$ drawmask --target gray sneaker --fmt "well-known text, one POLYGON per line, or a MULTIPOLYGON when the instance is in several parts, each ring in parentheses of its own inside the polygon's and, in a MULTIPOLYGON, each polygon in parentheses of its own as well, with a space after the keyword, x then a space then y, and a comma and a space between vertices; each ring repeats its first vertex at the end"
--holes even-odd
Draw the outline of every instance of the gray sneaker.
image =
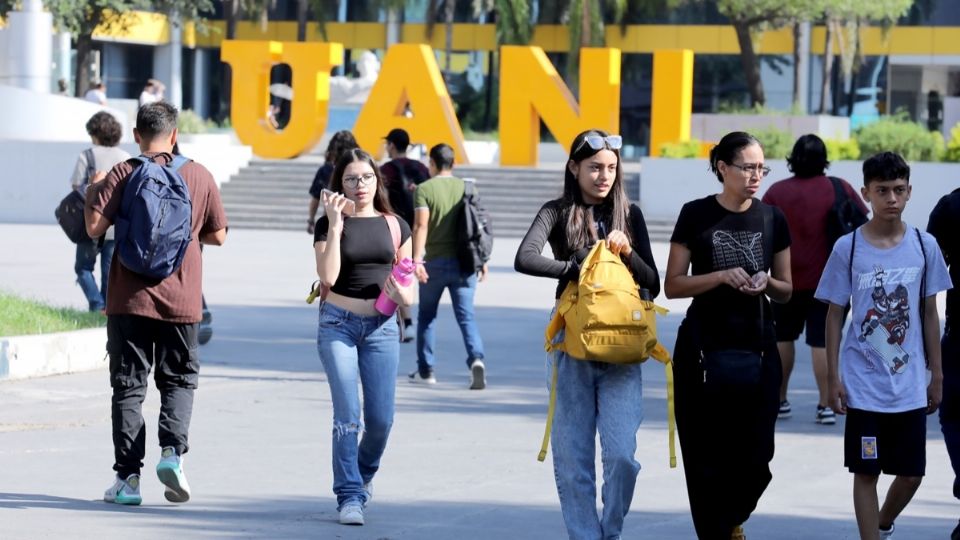
POLYGON ((485 366, 482 359, 475 359, 471 364, 470 370, 471 374, 471 379, 470 390, 480 390, 484 389, 486 385, 485 376, 485 366))
POLYGON ((184 503, 190 500, 191 493, 189 485, 183 471, 183 458, 177 454, 173 447, 163 447, 161 455, 161 459, 156 468, 157 475, 160 480, 165 486, 165 497, 168 501, 176 503, 184 503))
POLYGON ((140 475, 136 474, 130 474, 125 480, 117 476, 113 485, 104 492, 103 500, 107 502, 124 505, 141 505, 142 499, 140 492, 140 475))
POLYGON ((364 516, 362 504, 357 501, 352 500, 343 505, 340 509, 339 514, 339 523, 346 525, 364 525, 364 516))

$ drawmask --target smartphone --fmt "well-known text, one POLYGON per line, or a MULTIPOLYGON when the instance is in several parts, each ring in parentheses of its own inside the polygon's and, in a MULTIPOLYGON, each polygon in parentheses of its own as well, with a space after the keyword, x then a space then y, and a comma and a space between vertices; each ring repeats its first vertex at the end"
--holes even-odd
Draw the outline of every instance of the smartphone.
MULTIPOLYGON (((351 216, 355 214, 355 202, 349 199, 346 199, 346 203, 344 207, 343 214, 351 216)), ((338 194, 329 189, 323 188, 321 195, 321 203, 324 197, 331 197, 338 194)))

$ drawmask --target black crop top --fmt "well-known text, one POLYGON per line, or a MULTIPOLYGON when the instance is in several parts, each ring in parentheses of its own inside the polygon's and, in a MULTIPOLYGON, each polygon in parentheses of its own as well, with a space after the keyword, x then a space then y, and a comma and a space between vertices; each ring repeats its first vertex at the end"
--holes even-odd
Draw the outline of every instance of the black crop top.
MULTIPOLYGON (((543 205, 521 243, 515 258, 515 271, 536 276, 558 278, 556 298, 559 298, 569 281, 577 279, 580 269, 580 263, 588 250, 583 248, 579 253, 570 253, 567 245, 562 203, 558 200, 552 200, 543 205), (545 243, 550 243, 554 256, 553 260, 541 255, 545 243)), ((632 250, 630 257, 624 260, 639 286, 650 291, 651 297, 656 297, 660 291, 660 281, 651 249, 647 228, 640 208, 631 203, 629 216, 632 250)), ((608 231, 611 221, 608 216, 602 216, 594 207, 594 218, 597 223, 602 223, 608 231)))
MULTIPOLYGON (((346 297, 364 299, 374 299, 378 297, 382 287, 391 271, 395 257, 393 241, 386 219, 380 215, 375 217, 345 217, 340 244, 341 252, 341 267, 336 281, 331 288, 332 291, 346 297)), ((328 218, 324 216, 317 221, 314 234, 314 242, 326 241, 329 224, 328 218)), ((401 235, 400 246, 412 236, 409 226, 403 219, 398 219, 401 235)))

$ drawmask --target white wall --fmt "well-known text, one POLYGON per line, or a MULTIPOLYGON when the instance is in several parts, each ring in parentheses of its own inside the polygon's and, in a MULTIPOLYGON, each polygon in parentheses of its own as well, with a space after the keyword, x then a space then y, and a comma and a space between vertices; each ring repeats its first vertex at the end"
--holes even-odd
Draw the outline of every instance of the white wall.
POLYGON ((64 141, 89 143, 90 139, 86 131, 85 126, 90 117, 102 110, 109 110, 123 126, 123 142, 132 142, 132 124, 127 114, 117 109, 107 108, 81 99, 32 91, 5 85, 0 85, 0 131, 0 140, 64 141))
MULTIPOLYGON (((679 159, 645 158, 642 162, 642 170, 640 184, 640 206, 648 220, 675 220, 683 204, 691 200, 720 192, 721 186, 715 175, 709 171, 707 159, 679 159)), ((911 163, 912 196, 904 213, 904 218, 909 224, 925 229, 931 211, 940 198, 960 186, 960 164, 946 163, 911 163)), ((862 161, 842 161, 831 164, 827 174, 843 178, 857 188, 862 186, 862 161)), ((774 170, 763 183, 756 197, 761 198, 768 187, 774 182, 791 176, 784 160, 771 160, 766 163, 774 170)))
MULTIPOLYGON (((0 143, 0 163, 4 163, 4 170, 0 178, 0 223, 19 223, 42 224, 55 223, 53 211, 69 190, 70 176, 79 154, 89 146, 89 142, 62 142, 18 141, 11 140, 0 143)), ((183 154, 201 163, 210 170, 218 184, 228 181, 231 175, 248 163, 252 154, 250 148, 231 144, 227 135, 226 142, 216 138, 194 142, 183 142, 180 147, 183 154)), ((134 144, 120 144, 133 156, 140 152, 134 144)))

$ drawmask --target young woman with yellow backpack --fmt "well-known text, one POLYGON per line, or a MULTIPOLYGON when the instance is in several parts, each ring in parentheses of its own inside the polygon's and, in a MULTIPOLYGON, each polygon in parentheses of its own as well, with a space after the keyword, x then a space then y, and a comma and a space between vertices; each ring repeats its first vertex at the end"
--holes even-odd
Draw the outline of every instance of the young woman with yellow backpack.
MULTIPOLYGON (((548 380, 555 381, 556 409, 551 431, 554 468, 563 517, 571 540, 618 538, 632 499, 640 464, 635 460, 636 436, 642 417, 641 349, 633 363, 612 363, 573 358, 561 347, 548 356, 548 380), (601 440, 603 468, 602 515, 598 516, 596 506, 595 440, 598 432, 601 440)), ((594 245, 601 241, 628 268, 635 282, 634 293, 640 301, 636 287, 647 289, 650 300, 660 292, 659 278, 651 250, 646 225, 639 207, 631 204, 625 191, 619 152, 623 138, 597 130, 580 133, 573 141, 566 169, 562 198, 547 202, 540 210, 518 249, 514 266, 518 272, 557 279, 556 300, 559 308, 565 296, 576 290, 581 264, 594 245), (550 243, 554 259, 541 255, 545 243, 550 243)), ((652 317, 652 313, 634 309, 633 317, 652 317)), ((554 335, 554 344, 564 341, 564 331, 554 335)))
POLYGON ((710 153, 711 169, 722 184, 721 193, 686 203, 680 211, 672 238, 664 288, 668 298, 693 298, 678 334, 674 355, 676 418, 693 521, 700 540, 744 540, 743 526, 772 478, 769 465, 774 453, 774 430, 779 408, 779 390, 782 371, 768 299, 785 304, 792 294, 790 266, 790 234, 783 212, 754 198, 769 171, 759 142, 746 132, 732 132, 723 137, 710 153))

